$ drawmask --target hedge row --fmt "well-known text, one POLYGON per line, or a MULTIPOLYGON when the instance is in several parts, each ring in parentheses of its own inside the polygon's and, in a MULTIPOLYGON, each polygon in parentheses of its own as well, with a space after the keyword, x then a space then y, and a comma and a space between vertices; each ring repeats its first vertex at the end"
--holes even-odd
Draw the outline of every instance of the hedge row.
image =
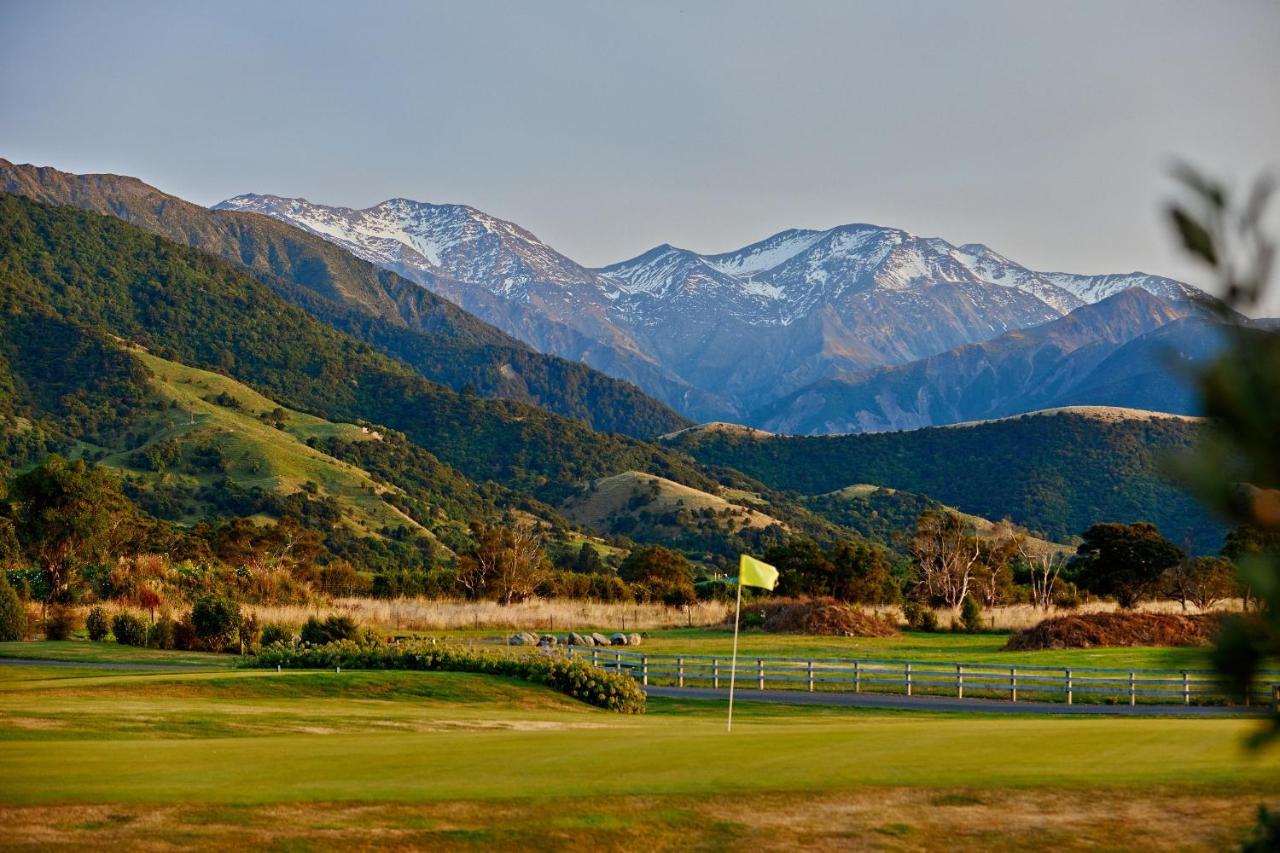
POLYGON ((586 662, 551 653, 511 654, 471 650, 463 647, 412 641, 391 645, 363 643, 348 640, 317 646, 291 647, 279 644, 264 648, 257 656, 247 660, 245 666, 264 668, 330 669, 334 668, 468 672, 513 677, 540 684, 595 706, 620 713, 637 714, 645 710, 645 694, 630 676, 599 669, 586 662))

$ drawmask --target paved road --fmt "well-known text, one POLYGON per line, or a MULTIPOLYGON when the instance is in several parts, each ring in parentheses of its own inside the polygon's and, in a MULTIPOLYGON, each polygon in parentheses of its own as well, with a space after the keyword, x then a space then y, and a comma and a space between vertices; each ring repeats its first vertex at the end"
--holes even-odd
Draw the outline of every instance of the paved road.
MULTIPOLYGON (((1052 703, 1028 701, 1013 702, 987 699, 961 699, 939 696, 907 696, 899 694, 815 692, 779 690, 736 689, 735 702, 750 701, 797 704, 814 704, 869 708, 953 712, 971 712, 1005 714, 1107 715, 1118 716, 1222 717, 1259 716, 1266 713, 1266 709, 1254 708, 1185 705, 1116 705, 1052 703)), ((689 688, 649 686, 645 688, 648 696, 686 699, 725 700, 729 697, 727 689, 689 688)))
POLYGON ((11 665, 53 667, 76 667, 98 669, 171 672, 219 671, 227 668, 213 666, 174 664, 175 665, 135 663, 74 661, 43 659, 11 658, 0 657, 0 665, 11 665))

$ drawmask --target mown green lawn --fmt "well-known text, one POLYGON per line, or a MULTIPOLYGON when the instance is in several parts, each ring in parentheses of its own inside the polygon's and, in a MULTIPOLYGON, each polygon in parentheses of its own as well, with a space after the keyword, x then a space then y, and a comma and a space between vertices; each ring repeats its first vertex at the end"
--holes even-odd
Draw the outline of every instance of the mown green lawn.
MULTIPOLYGON (((1020 717, 933 714, 739 703, 733 735, 724 732, 724 703, 654 700, 643 717, 616 716, 520 681, 457 673, 260 671, 152 672, 9 665, 0 667, 0 817, 12 830, 9 846, 68 849, 164 842, 202 846, 363 846, 624 848, 639 842, 657 848, 748 846, 1027 847, 1032 837, 1064 846, 1120 844, 1126 833, 1184 811, 1184 831, 1206 844, 1225 844, 1245 831, 1259 797, 1280 797, 1280 752, 1249 755, 1241 744, 1258 723, 1243 720, 1020 717), (1056 813, 1047 835, 1026 835, 1025 824, 1056 813)), ((1137 848, 1165 837, 1142 829, 1137 848)))
MULTIPOLYGON (((1210 667, 1206 649, 1199 647, 1128 647, 1011 652, 1002 650, 1009 636, 1001 633, 979 633, 975 634, 907 632, 888 638, 847 638, 776 634, 747 629, 739 635, 739 658, 744 659, 754 657, 820 658, 994 664, 1009 666, 1025 666, 1171 669, 1176 670, 1210 667)), ((732 630, 703 628, 650 631, 639 651, 661 654, 699 655, 729 657, 732 647, 732 630)))
MULTIPOLYGON (((0 642, 0 658, 32 659, 89 663, 126 663, 135 664, 233 668, 236 664, 236 657, 231 655, 139 648, 111 642, 92 642, 84 640, 43 641, 0 642)), ((0 671, 0 679, 4 678, 4 673, 0 671)))

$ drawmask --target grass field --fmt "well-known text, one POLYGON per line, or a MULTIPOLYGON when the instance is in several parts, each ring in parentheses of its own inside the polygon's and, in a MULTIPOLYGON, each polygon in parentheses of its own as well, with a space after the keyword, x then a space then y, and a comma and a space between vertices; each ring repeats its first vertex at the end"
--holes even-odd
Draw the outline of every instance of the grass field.
POLYGON ((724 703, 653 700, 646 716, 624 717, 587 707, 541 687, 477 675, 434 673, 252 671, 152 672, 8 665, 0 667, 0 812, 7 848, 216 846, 485 848, 497 845, 541 849, 865 847, 887 849, 1042 849, 1046 846, 1163 849, 1220 847, 1243 835, 1260 800, 1280 796, 1280 754, 1246 755, 1240 742, 1255 724, 1240 720, 1011 718, 741 704, 732 737, 723 732, 724 703))

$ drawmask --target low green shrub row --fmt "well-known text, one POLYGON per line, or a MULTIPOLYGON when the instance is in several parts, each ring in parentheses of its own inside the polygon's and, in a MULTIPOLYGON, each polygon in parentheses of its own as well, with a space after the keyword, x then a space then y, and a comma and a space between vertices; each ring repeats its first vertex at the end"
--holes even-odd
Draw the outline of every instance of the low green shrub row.
POLYGON ((644 712, 645 694, 630 676, 602 670, 587 663, 552 653, 538 653, 523 655, 471 650, 463 647, 414 641, 390 645, 346 640, 319 646, 302 646, 295 648, 278 645, 267 647, 243 664, 250 667, 268 668, 277 666, 302 669, 330 669, 334 668, 468 672, 513 677, 540 684, 595 706, 621 713, 635 714, 644 712))

